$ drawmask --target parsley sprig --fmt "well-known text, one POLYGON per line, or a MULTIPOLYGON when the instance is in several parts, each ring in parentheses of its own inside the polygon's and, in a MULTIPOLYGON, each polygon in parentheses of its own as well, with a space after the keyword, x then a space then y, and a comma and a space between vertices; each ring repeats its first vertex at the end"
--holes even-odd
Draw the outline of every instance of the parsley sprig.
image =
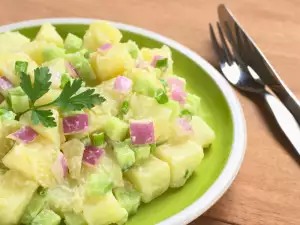
POLYGON ((89 109, 104 102, 105 98, 96 93, 95 94, 95 89, 89 88, 82 91, 81 88, 83 83, 82 79, 76 79, 72 81, 74 82, 69 81, 65 84, 61 93, 55 100, 49 103, 42 105, 35 106, 36 101, 43 96, 50 90, 51 82, 51 75, 48 67, 40 67, 34 70, 34 82, 32 83, 29 75, 25 71, 20 71, 20 77, 21 81, 20 85, 23 90, 30 100, 30 108, 27 110, 19 114, 19 116, 29 111, 32 111, 31 118, 34 124, 40 123, 47 127, 53 127, 57 126, 55 119, 51 110, 47 109, 41 109, 50 106, 57 106, 62 111, 79 111, 85 108, 89 109))

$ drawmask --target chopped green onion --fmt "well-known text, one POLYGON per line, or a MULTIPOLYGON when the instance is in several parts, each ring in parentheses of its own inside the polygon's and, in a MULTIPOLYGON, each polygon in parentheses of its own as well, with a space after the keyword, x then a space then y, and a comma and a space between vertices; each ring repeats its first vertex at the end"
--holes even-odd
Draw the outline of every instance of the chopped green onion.
POLYGON ((162 59, 158 59, 156 62, 156 68, 163 68, 167 66, 168 62, 168 58, 164 58, 162 59))
POLYGON ((161 79, 160 81, 163 86, 164 90, 166 91, 168 86, 167 82, 165 80, 161 79))
POLYGON ((63 73, 61 77, 61 83, 60 88, 63 89, 65 85, 69 82, 71 78, 70 77, 67 73, 63 73))
POLYGON ((40 186, 37 190, 37 193, 41 196, 46 196, 47 194, 48 189, 47 191, 47 189, 40 186))
POLYGON ((190 119, 191 119, 192 115, 192 113, 187 109, 183 109, 180 114, 180 117, 186 117, 190 119))
POLYGON ((156 144, 154 143, 152 144, 150 144, 150 152, 153 153, 155 152, 156 148, 156 144))
POLYGON ((14 112, 4 109, 0 109, 0 119, 9 120, 14 120, 16 115, 14 112))
POLYGON ((93 145, 96 146, 103 146, 101 145, 105 144, 105 137, 104 132, 97 132, 93 134, 92 133, 92 137, 93 145))
POLYGON ((164 90, 160 88, 156 90, 155 95, 156 96, 154 96, 158 103, 160 104, 164 104, 168 102, 168 97, 164 90))
POLYGON ((124 115, 128 113, 129 109, 129 102, 128 101, 124 101, 122 104, 121 109, 121 113, 124 115))
POLYGON ((15 64, 15 73, 18 75, 22 72, 26 73, 27 71, 28 66, 28 62, 24 61, 16 61, 15 64))
POLYGON ((88 134, 87 136, 79 140, 86 146, 90 146, 92 143, 90 138, 88 134))
POLYGON ((184 176, 185 180, 189 175, 189 170, 187 169, 184 176))

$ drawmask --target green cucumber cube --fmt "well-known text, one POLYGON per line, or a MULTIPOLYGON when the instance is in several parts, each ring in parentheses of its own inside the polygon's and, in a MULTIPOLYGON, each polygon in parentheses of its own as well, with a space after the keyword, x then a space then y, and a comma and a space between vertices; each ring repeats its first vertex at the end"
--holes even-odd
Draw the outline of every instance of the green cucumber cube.
POLYGON ((138 191, 133 188, 131 184, 129 185, 127 185, 124 187, 115 188, 113 192, 114 194, 114 195, 122 207, 126 209, 129 215, 132 215, 136 213, 141 201, 141 195, 138 191))
POLYGON ((75 35, 71 33, 69 33, 66 38, 64 42, 64 46, 66 50, 67 53, 74 53, 80 50, 82 46, 83 41, 82 40, 82 39, 75 35))
POLYGON ((132 147, 135 155, 135 163, 138 164, 142 163, 144 161, 149 158, 150 154, 151 145, 150 147, 150 145, 146 145, 144 146, 132 147))
POLYGON ((64 213, 64 221, 66 225, 87 225, 87 223, 84 218, 82 214, 78 214, 71 212, 68 212, 64 213))
POLYGON ((201 101, 199 97, 196 95, 188 93, 187 96, 186 100, 186 104, 185 104, 184 108, 188 110, 193 114, 191 115, 198 115, 200 110, 200 105, 201 101))
POLYGON ((127 143, 122 142, 120 143, 114 143, 114 153, 116 157, 119 164, 123 171, 125 171, 131 167, 135 162, 135 154, 133 150, 131 149, 127 143))
POLYGON ((125 139, 128 133, 129 127, 129 126, 127 123, 116 117, 109 117, 106 122, 104 126, 104 130, 107 136, 112 140, 117 141, 121 141, 125 139))
POLYGON ((91 174, 89 175, 85 184, 85 191, 86 195, 90 197, 101 196, 105 195, 107 192, 111 191, 113 187, 113 183, 111 178, 103 171, 99 171, 98 173, 91 174))
POLYGON ((27 95, 24 92, 21 87, 15 87, 17 88, 13 88, 9 89, 8 94, 8 99, 12 108, 15 113, 21 113, 29 109, 29 99, 27 95))
POLYGON ((34 219, 31 224, 32 225, 59 225, 61 221, 61 220, 60 216, 56 214, 56 213, 51 210, 47 209, 45 209, 39 213, 34 219))
POLYGON ((44 195, 42 195, 37 192, 33 195, 33 196, 26 209, 21 219, 21 224, 28 225, 30 225, 34 218, 41 212, 44 207, 47 200, 47 197, 44 195))
POLYGON ((54 46, 49 46, 44 48, 42 53, 43 57, 43 61, 45 62, 53 60, 57 58, 61 58, 65 56, 65 49, 54 46))
POLYGON ((151 73, 141 73, 143 74, 137 73, 133 78, 133 91, 137 93, 145 95, 150 97, 154 97, 156 89, 160 86, 158 86, 159 83, 157 79, 155 74, 151 73))
POLYGON ((194 134, 191 139, 192 140, 194 141, 204 148, 209 146, 214 140, 215 138, 215 134, 211 127, 200 117, 198 116, 192 116, 191 124, 194 132, 193 132, 194 134))

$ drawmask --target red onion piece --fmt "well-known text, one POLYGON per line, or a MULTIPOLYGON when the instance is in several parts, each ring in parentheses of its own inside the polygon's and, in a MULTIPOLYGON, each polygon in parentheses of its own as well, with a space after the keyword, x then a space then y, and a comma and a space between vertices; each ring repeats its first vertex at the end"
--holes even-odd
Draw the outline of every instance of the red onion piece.
POLYGON ((73 134, 85 131, 88 129, 88 115, 86 114, 79 114, 77 115, 65 117, 63 119, 63 128, 64 134, 73 134))
POLYGON ((87 146, 84 151, 83 156, 83 163, 84 163, 91 166, 96 166, 98 163, 101 157, 105 152, 104 149, 94 146, 87 146))
POLYGON ((109 43, 105 43, 107 44, 104 44, 98 48, 100 51, 105 51, 109 50, 112 46, 113 45, 109 43))
POLYGON ((78 72, 77 72, 75 67, 69 62, 66 62, 66 67, 67 71, 70 75, 72 78, 78 78, 79 76, 78 72))
POLYGON ((187 136, 192 134, 193 132, 193 131, 192 127, 190 123, 187 119, 183 118, 177 118, 176 121, 177 124, 176 129, 176 133, 180 136, 187 136))
POLYGON ((5 76, 1 76, 3 77, 0 77, 0 91, 4 91, 8 89, 13 87, 13 85, 5 76))
POLYGON ((183 105, 184 103, 185 105, 186 99, 186 94, 182 89, 175 86, 174 86, 171 91, 170 97, 174 100, 178 102, 183 105))
POLYGON ((13 133, 8 136, 8 138, 12 139, 16 141, 24 143, 28 143, 31 142, 37 138, 38 134, 38 133, 29 126, 24 126, 24 127, 13 133))
POLYGON ((154 124, 152 120, 131 120, 130 123, 130 131, 131 141, 133 145, 138 145, 151 144, 155 142, 154 128, 154 124))
POLYGON ((56 179, 60 184, 67 175, 68 171, 68 169, 66 159, 62 152, 59 152, 57 157, 51 168, 52 171, 56 179))
POLYGON ((148 62, 141 60, 139 60, 136 65, 136 68, 145 69, 147 69, 148 68, 150 64, 148 62))
POLYGON ((131 80, 128 78, 123 76, 119 76, 115 79, 114 83, 114 87, 115 91, 116 91, 120 93, 124 93, 122 94, 129 93, 131 91, 132 87, 132 80, 131 80))
POLYGON ((167 80, 168 86, 171 90, 176 87, 182 89, 180 90, 184 90, 185 88, 185 83, 186 85, 185 81, 179 78, 173 77, 168 77, 167 80))
POLYGON ((153 58, 152 62, 151 63, 152 66, 155 67, 156 67, 156 65, 157 61, 164 58, 164 57, 157 55, 156 54, 153 58))

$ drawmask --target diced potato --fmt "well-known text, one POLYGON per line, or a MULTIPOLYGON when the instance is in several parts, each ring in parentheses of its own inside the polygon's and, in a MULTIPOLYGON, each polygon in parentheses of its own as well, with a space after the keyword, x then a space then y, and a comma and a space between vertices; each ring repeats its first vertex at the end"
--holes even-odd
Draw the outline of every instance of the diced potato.
POLYGON ((64 47, 63 40, 56 30, 54 26, 49 23, 44 23, 41 27, 35 39, 35 40, 40 41, 45 41, 49 43, 53 43, 59 47, 63 48, 64 47))
POLYGON ((190 139, 194 141, 204 148, 209 146, 214 140, 215 138, 215 134, 211 127, 209 127, 207 123, 200 117, 196 116, 193 116, 192 119, 191 123, 194 133, 193 137, 190 139))
POLYGON ((53 116, 57 125, 56 127, 46 127, 40 123, 36 125, 34 124, 33 123, 31 119, 31 112, 28 112, 24 114, 20 117, 20 123, 25 125, 29 125, 30 126, 42 136, 46 138, 52 142, 58 148, 60 148, 61 139, 60 136, 60 130, 59 115, 57 110, 53 109, 52 110, 53 116))
POLYGON ((59 89, 50 89, 47 93, 37 100, 35 104, 36 106, 43 105, 49 103, 53 101, 61 94, 61 90, 59 89))
POLYGON ((44 187, 52 186, 56 184, 55 178, 51 168, 57 156, 59 149, 47 140, 39 136, 36 140, 30 143, 24 144, 23 143, 14 145, 14 146, 5 156, 2 160, 3 164, 7 167, 14 170, 18 171, 27 177, 34 180, 44 187))
POLYGON ((128 215, 127 211, 123 208, 120 205, 113 195, 111 191, 108 194, 103 197, 94 197, 86 199, 84 204, 83 213, 85 219, 88 223, 90 225, 103 225, 118 224, 122 224, 126 222, 128 215))
POLYGON ((8 78, 8 80, 16 86, 18 86, 20 84, 20 80, 19 76, 15 73, 15 62, 18 61, 27 61, 28 63, 28 70, 27 72, 31 75, 33 74, 33 70, 37 67, 37 64, 26 54, 21 52, 19 53, 0 54, 0 76, 4 76, 8 78))
POLYGON ((80 177, 82 161, 83 154, 85 147, 83 143, 77 139, 73 139, 63 144, 61 147, 62 150, 66 159, 70 175, 72 178, 77 179, 80 177))
POLYGON ((149 202, 162 194, 167 190, 170 184, 170 168, 168 164, 153 156, 150 157, 150 158, 140 165, 134 167, 125 172, 125 176, 142 195, 142 201, 145 203, 149 202))
POLYGON ((45 61, 44 58, 44 51, 45 49, 56 48, 56 45, 53 43, 49 43, 45 41, 38 41, 36 40, 22 46, 21 51, 22 51, 29 55, 31 59, 32 59, 39 65, 40 65, 45 61))
POLYGON ((25 44, 29 43, 30 41, 30 39, 24 36, 18 32, 7 32, 0 34, 0 54, 12 52, 14 52, 18 50, 25 44))
POLYGON ((133 119, 152 119, 155 125, 155 132, 156 140, 159 141, 164 141, 168 139, 172 133, 171 132, 170 119, 172 114, 172 110, 168 107, 164 105, 157 103, 157 101, 153 98, 141 95, 135 95, 135 94, 131 96, 129 107, 130 105, 130 110, 129 114, 133 113, 132 114, 133 119))
POLYGON ((0 190, 0 221, 1 225, 7 225, 18 224, 19 221, 25 209, 31 198, 38 186, 35 182, 27 179, 21 174, 19 172, 12 170, 7 171, 1 181, 0 190))
POLYGON ((117 76, 134 67, 134 62, 132 58, 125 43, 118 43, 108 50, 107 54, 104 56, 98 53, 93 53, 90 58, 90 62, 95 73, 97 77, 98 81, 102 81, 110 79, 117 76))
POLYGON ((104 21, 97 21, 93 23, 91 23, 89 28, 86 32, 83 39, 83 46, 91 51, 96 51, 97 48, 104 44, 109 43, 114 44, 119 43, 122 37, 122 35, 120 31, 109 23, 104 21))
POLYGON ((8 138, 6 138, 8 135, 16 131, 20 128, 20 124, 17 121, 13 120, 1 120, 0 118, 0 141, 1 145, 0 152, 0 160, 4 157, 7 152, 13 147, 14 143, 14 141, 8 138))
POLYGON ((195 169, 201 162, 204 156, 203 150, 201 146, 192 141, 187 141, 187 142, 175 145, 162 145, 156 148, 155 152, 155 156, 169 164, 171 172, 171 176, 170 187, 180 187, 184 185, 186 181, 192 174, 195 169))

